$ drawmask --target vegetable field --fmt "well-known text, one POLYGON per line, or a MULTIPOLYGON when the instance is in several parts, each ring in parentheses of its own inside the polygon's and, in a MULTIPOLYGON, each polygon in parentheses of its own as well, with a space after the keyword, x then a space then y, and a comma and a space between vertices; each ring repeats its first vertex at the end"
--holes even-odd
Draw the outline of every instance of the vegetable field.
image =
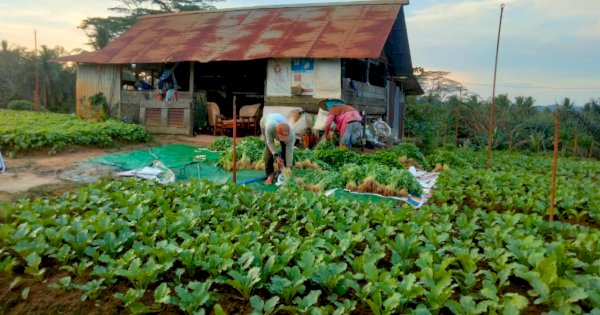
POLYGON ((252 191, 249 187, 195 182, 166 185, 130 180, 99 183, 50 200, 28 200, 0 206, 0 264, 5 290, 0 292, 2 313, 44 296, 71 296, 68 306, 51 303, 30 305, 26 312, 90 311, 143 313, 147 312, 237 314, 366 314, 538 314, 549 312, 564 314, 600 314, 600 239, 596 182, 599 175, 599 162, 562 160, 557 196, 558 222, 548 222, 544 216, 548 205, 549 174, 543 172, 549 161, 545 158, 496 153, 494 172, 483 169, 484 154, 465 151, 440 153, 429 161, 447 164, 431 202, 417 210, 406 205, 368 204, 336 200, 289 185, 277 193, 252 191))
MULTIPOLYGON (((485 153, 478 153, 466 151, 461 153, 446 152, 446 156, 453 156, 450 164, 463 165, 463 167, 453 167, 448 171, 441 174, 434 196, 438 202, 456 205, 460 208, 466 207, 490 211, 511 212, 547 216, 550 200, 552 159, 517 154, 495 153, 492 171, 487 169, 485 153)), ((569 159, 559 159, 557 172, 555 210, 558 220, 600 228, 600 190, 597 185, 600 178, 600 163, 596 161, 577 161, 569 159)))
POLYGON ((49 148, 49 153, 55 153, 64 150, 70 146, 107 146, 112 144, 116 141, 127 142, 142 142, 148 140, 150 136, 142 126, 133 124, 127 124, 113 120, 98 122, 86 121, 78 118, 74 115, 51 113, 41 113, 22 111, 0 110, 0 148, 4 152, 9 152, 13 154, 34 149, 49 148))

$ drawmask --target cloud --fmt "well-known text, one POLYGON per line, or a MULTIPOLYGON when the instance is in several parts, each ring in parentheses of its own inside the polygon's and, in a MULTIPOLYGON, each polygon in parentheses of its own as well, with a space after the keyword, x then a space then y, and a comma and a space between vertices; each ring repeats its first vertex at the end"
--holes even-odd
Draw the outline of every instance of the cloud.
POLYGON ((581 17, 588 16, 597 17, 598 13, 600 10, 600 1, 594 0, 561 1, 559 0, 519 0, 530 4, 533 11, 538 13, 538 14, 552 18, 558 17, 558 18, 566 16, 581 17))
POLYGON ((410 20, 413 23, 445 23, 451 21, 477 21, 485 18, 485 12, 498 7, 499 5, 498 1, 493 0, 477 1, 469 0, 471 1, 454 1, 450 2, 446 1, 442 2, 435 2, 422 9, 418 9, 413 11, 414 18, 410 20))
POLYGON ((585 38, 593 40, 599 40, 600 38, 600 20, 596 20, 585 24, 577 30, 575 34, 583 38, 585 38))

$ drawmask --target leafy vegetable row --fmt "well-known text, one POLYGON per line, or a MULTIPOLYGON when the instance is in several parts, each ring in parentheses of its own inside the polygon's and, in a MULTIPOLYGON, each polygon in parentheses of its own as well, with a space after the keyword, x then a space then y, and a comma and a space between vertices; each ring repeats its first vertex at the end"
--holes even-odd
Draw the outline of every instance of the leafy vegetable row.
POLYGON ((50 147, 50 153, 55 153, 63 150, 72 145, 88 146, 93 145, 104 146, 111 145, 114 141, 133 142, 141 142, 146 141, 151 137, 141 125, 127 124, 113 120, 102 122, 85 121, 73 115, 50 113, 41 113, 22 111, 0 110, 0 149, 11 152, 13 154, 39 148, 50 147))
MULTIPOLYGON (((130 312, 160 311, 165 304, 178 306, 185 313, 212 311, 221 315, 228 300, 224 292, 232 289, 259 314, 286 311, 296 313, 434 313, 451 311, 456 314, 507 313, 529 312, 527 308, 537 303, 542 309, 566 313, 590 312, 600 307, 600 234, 598 230, 560 223, 548 223, 541 216, 491 212, 453 206, 425 206, 416 211, 410 207, 393 208, 387 205, 344 202, 290 188, 278 193, 260 193, 245 187, 196 182, 163 186, 149 182, 125 181, 96 183, 75 193, 48 200, 23 201, 3 207, 0 228, 0 267, 5 275, 43 280, 49 261, 59 264, 69 275, 50 285, 60 290, 81 290, 83 299, 95 299, 123 287, 114 294, 130 312)), ((13 286, 24 289, 17 277, 13 286)))
MULTIPOLYGON (((497 169, 492 169, 464 166, 460 167, 455 164, 453 168, 441 174, 439 178, 433 195, 435 201, 440 203, 455 204, 461 207, 477 208, 494 211, 507 211, 525 213, 536 213, 543 216, 548 214, 550 201, 551 173, 543 173, 532 169, 544 162, 533 162, 529 164, 533 157, 520 157, 505 153, 496 153, 494 163, 497 169)), ((557 177, 556 185, 555 212, 558 218, 562 220, 574 220, 581 223, 588 221, 596 225, 600 224, 600 191, 597 187, 597 179, 593 176, 584 176, 581 170, 578 176, 561 172, 557 177)), ((458 152, 468 159, 476 159, 477 153, 458 152)), ((581 163, 577 161, 563 161, 567 165, 581 163)), ((588 162, 584 161, 580 167, 585 169, 588 162)), ((596 168, 586 169, 591 172, 596 168)))

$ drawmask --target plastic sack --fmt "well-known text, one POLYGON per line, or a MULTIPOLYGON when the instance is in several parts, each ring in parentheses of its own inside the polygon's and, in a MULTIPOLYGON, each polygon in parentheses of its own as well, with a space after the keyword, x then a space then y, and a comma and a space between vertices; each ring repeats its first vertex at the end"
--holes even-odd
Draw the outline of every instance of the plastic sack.
POLYGON ((158 160, 153 161, 153 167, 158 170, 160 170, 160 173, 156 176, 156 180, 162 184, 167 184, 174 183, 175 181, 175 175, 165 164, 158 160))
POLYGON ((392 134, 392 130, 390 126, 387 123, 380 119, 378 119, 378 120, 372 123, 371 125, 374 131, 376 137, 380 137, 387 138, 391 136, 392 134))
POLYGON ((323 131, 325 128, 326 120, 327 122, 328 111, 327 111, 320 109, 319 108, 319 112, 318 112, 315 124, 313 127, 313 129, 323 131))
POLYGON ((306 130, 311 128, 312 126, 313 118, 311 114, 305 112, 301 113, 300 118, 294 123, 292 125, 293 128, 297 137, 301 136, 302 135, 306 132, 306 130))
POLYGON ((6 168, 1 152, 0 153, 0 173, 3 173, 6 169, 6 168))

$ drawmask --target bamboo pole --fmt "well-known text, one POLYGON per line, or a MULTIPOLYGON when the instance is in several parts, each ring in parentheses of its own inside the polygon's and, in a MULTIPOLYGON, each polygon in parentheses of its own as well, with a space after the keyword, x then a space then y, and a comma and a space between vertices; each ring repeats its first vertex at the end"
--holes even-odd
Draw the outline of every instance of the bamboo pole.
POLYGON ((557 112, 555 112, 555 124, 554 145, 553 168, 552 168, 551 191, 551 196, 549 215, 549 221, 553 221, 554 213, 555 192, 556 186, 555 184, 556 180, 557 160, 558 152, 558 148, 559 130, 560 124, 559 117, 557 112))
POLYGON ((236 104, 236 97, 234 94, 233 99, 233 183, 236 184, 237 182, 236 176, 237 174, 237 162, 236 147, 237 129, 236 104))
POLYGON ((496 80, 498 57, 500 36, 502 21, 503 11, 506 4, 501 4, 501 9, 497 40, 494 72, 493 85, 492 101, 490 113, 489 137, 488 154, 488 168, 492 168, 492 149, 493 137, 494 119, 495 97, 496 80))

